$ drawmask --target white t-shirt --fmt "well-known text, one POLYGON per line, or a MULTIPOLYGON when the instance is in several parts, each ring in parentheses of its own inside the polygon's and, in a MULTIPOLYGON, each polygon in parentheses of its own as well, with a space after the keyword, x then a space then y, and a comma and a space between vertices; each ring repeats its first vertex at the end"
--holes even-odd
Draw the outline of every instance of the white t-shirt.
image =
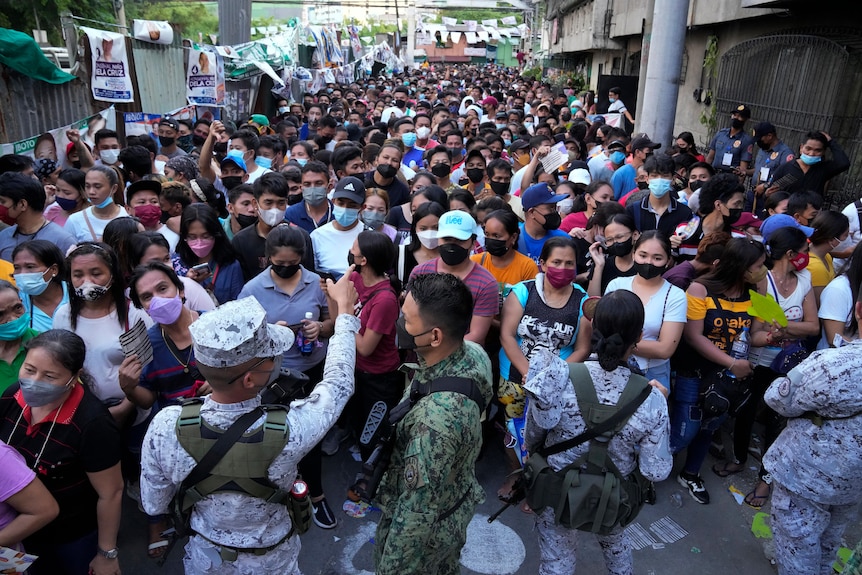
POLYGON ((626 111, 626 107, 621 100, 617 99, 617 100, 610 104, 608 111, 610 113, 623 113, 626 111))
POLYGON ((314 251, 315 267, 318 273, 331 273, 339 278, 348 268, 347 256, 356 238, 366 227, 360 222, 348 230, 336 230, 332 221, 312 231, 310 235, 314 251))
POLYGON ((121 217, 129 217, 129 215, 125 210, 121 208, 116 216, 109 219, 103 219, 96 217, 93 213, 94 206, 90 206, 84 210, 71 214, 63 228, 74 236, 78 242, 87 241, 101 241, 105 228, 109 222, 121 217), (96 237, 92 236, 95 231, 96 237))
POLYGON ((257 165, 257 169, 252 172, 248 172, 248 178, 245 184, 253 184, 258 178, 267 173, 273 172, 271 169, 263 168, 257 165))
MULTIPOLYGON (((854 339, 849 330, 852 320, 854 305, 850 283, 846 275, 839 275, 829 282, 821 293, 818 315, 819 319, 836 321, 845 323, 844 338, 848 340, 854 339)), ((816 349, 827 349, 831 346, 831 342, 827 341, 825 330, 821 328, 821 336, 816 349)))
MULTIPOLYGON (((661 288, 653 294, 644 308, 645 315, 642 339, 652 341, 658 341, 663 322, 676 322, 684 324, 687 320, 687 300, 685 292, 665 280, 661 288)), ((605 295, 613 291, 623 289, 634 292, 632 286, 635 276, 614 278, 608 285, 605 291, 605 295)), ((670 361, 669 360, 649 359, 633 355, 637 361, 640 368, 645 371, 651 368, 656 368, 670 361)))
MULTIPOLYGON (((526 165, 515 172, 510 183, 509 191, 510 195, 514 196, 517 191, 521 189, 522 180, 527 167, 526 165)), ((455 183, 457 183, 453 176, 452 181, 455 183)))
MULTIPOLYGON (((812 288, 811 273, 805 269, 796 273, 797 285, 793 292, 785 298, 780 293, 774 283, 772 272, 768 272, 767 283, 767 294, 774 298, 782 309, 788 321, 802 321, 804 315, 803 304, 805 296, 812 288)), ((749 360, 756 365, 769 367, 774 359, 778 355, 780 348, 775 346, 760 348, 752 347, 749 356, 749 360)))
MULTIPOLYGON (((859 215, 854 201, 852 202, 841 211, 849 219, 849 228, 848 245, 856 246, 862 239, 862 231, 860 229, 859 215)), ((833 265, 835 269, 840 271, 848 261, 850 259, 838 258, 833 258, 833 265)), ((843 251, 844 246, 840 247, 843 251)))
POLYGON ((185 276, 178 276, 184 286, 185 305, 188 309, 196 311, 211 311, 216 307, 212 298, 201 284, 185 276))
MULTIPOLYGON (((78 317, 76 329, 72 330, 69 304, 65 303, 58 307, 53 318, 53 328, 71 330, 84 340, 87 352, 83 366, 92 378, 94 385, 91 389, 99 400, 110 406, 118 403, 126 397, 119 384, 118 373, 120 364, 125 360, 119 340, 120 335, 126 331, 126 327, 120 324, 115 310, 106 316, 95 319, 78 317)), ((129 304, 128 323, 129 328, 133 327, 140 318, 148 329, 154 322, 145 311, 129 304)), ((144 410, 139 409, 136 424, 144 420, 149 413, 150 409, 144 410)))
POLYGON ((157 231, 166 239, 169 245, 170 252, 172 253, 176 251, 176 247, 180 239, 179 235, 172 231, 167 225, 163 224, 157 231))

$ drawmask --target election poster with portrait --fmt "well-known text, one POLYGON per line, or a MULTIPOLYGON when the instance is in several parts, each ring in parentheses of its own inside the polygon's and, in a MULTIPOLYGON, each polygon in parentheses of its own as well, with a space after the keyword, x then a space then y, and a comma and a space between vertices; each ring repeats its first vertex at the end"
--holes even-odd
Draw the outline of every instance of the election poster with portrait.
POLYGON ((134 102, 134 92, 125 39, 125 35, 84 27, 80 27, 81 31, 85 32, 90 42, 91 54, 91 87, 94 99, 100 101, 123 103, 134 102))
POLYGON ((191 48, 188 51, 187 81, 186 82, 188 103, 194 105, 223 106, 225 97, 224 62, 222 57, 214 51, 203 50, 191 48))

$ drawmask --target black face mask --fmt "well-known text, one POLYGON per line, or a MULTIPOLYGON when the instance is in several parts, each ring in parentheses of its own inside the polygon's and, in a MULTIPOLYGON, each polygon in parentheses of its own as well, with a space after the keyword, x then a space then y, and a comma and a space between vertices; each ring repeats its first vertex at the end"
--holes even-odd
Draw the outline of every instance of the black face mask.
POLYGON ((173 145, 176 141, 176 138, 162 136, 158 136, 159 142, 162 147, 169 147, 173 145))
POLYGON ((358 264, 356 264, 354 255, 352 252, 348 252, 347 258, 348 266, 355 265, 354 271, 357 273, 361 273, 362 265, 358 264))
POLYGON ((744 120, 733 118, 731 122, 731 127, 735 130, 742 130, 744 126, 745 122, 744 120))
POLYGON ((229 191, 233 189, 242 184, 242 176, 225 176, 221 178, 223 186, 229 191))
POLYGON ((241 228, 245 228, 255 224, 258 218, 255 215, 239 214, 234 216, 234 217, 241 228))
POLYGON ((678 175, 674 175, 672 182, 672 187, 674 191, 680 191, 686 187, 687 181, 684 177, 678 175))
POLYGON ((439 244, 439 255, 442 261, 447 265, 452 266, 456 266, 464 262, 467 258, 469 254, 469 249, 454 243, 439 244))
POLYGON ((303 197, 301 191, 300 193, 294 194, 289 194, 287 198, 288 202, 288 205, 294 205, 303 201, 303 197))
POLYGON ((166 222, 170 219, 171 216, 169 212, 162 210, 160 220, 160 222, 164 224, 166 222))
POLYGON ((389 164, 379 164, 376 169, 379 174, 385 179, 390 179, 395 177, 397 173, 398 169, 394 167, 389 164))
POLYGON ((81 163, 80 161, 73 161, 72 164, 74 168, 79 169, 80 169, 82 164, 81 163))
POLYGON ((689 184, 689 189, 693 192, 700 190, 704 183, 704 181, 700 180, 696 180, 694 181, 690 181, 689 184))
POLYGON ((471 182, 475 184, 479 182, 483 179, 485 174, 485 170, 481 168, 470 168, 465 170, 466 175, 471 182))
POLYGON ((194 145, 192 141, 193 137, 190 133, 189 135, 182 136, 177 139, 177 144, 179 148, 188 153, 192 151, 194 147, 194 145))
POLYGON ((725 226, 730 226, 739 220, 743 211, 740 207, 736 209, 729 209, 729 215, 723 215, 723 219, 725 226))
POLYGON ((510 183, 508 182, 495 182, 490 182, 490 186, 495 195, 500 196, 504 196, 509 193, 510 183))
POLYGON ((449 147, 451 148, 447 148, 453 158, 460 158, 461 154, 462 148, 458 147, 449 147))
POLYGON ((650 263, 640 263, 634 262, 634 268, 636 273, 646 280, 650 280, 663 274, 666 269, 665 267, 660 267, 650 263))
POLYGON ((205 143, 206 139, 205 137, 200 136, 196 134, 192 134, 192 142, 195 147, 201 147, 205 143))
POLYGON ((415 341, 415 338, 430 333, 433 329, 433 328, 420 334, 413 335, 407 332, 405 323, 407 322, 403 316, 396 319, 396 333, 398 348, 402 350, 415 350, 419 348, 415 341))
POLYGON ((648 182, 644 181, 638 181, 637 184, 637 188, 640 190, 648 190, 649 188, 648 182))
POLYGON ((394 105, 400 109, 404 109, 406 106, 406 101, 400 100, 396 100, 392 103, 394 103, 394 105))
POLYGON ((558 229, 561 223, 561 216, 555 211, 549 214, 544 214, 545 222, 541 225, 546 231, 550 231, 558 229))
POLYGON ((632 250, 633 242, 633 238, 630 237, 629 239, 623 242, 617 242, 607 247, 605 251, 609 255, 617 257, 621 257, 629 254, 632 250))
POLYGON ((451 166, 448 164, 442 163, 440 164, 436 164, 432 166, 430 171, 435 177, 439 178, 443 178, 449 176, 451 172, 451 166))
POLYGON ((485 238, 485 249, 491 256, 500 257, 505 256, 509 250, 506 240, 503 240, 491 238, 485 238))
POLYGON ((289 265, 278 265, 272 264, 271 267, 272 271, 279 277, 283 279, 288 279, 294 276, 298 272, 300 268, 300 264, 289 265))

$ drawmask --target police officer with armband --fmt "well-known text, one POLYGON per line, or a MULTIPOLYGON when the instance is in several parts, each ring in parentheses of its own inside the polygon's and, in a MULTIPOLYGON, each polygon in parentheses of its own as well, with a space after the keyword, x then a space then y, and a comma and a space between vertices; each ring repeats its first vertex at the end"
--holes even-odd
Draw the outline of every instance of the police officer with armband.
MULTIPOLYGON (((351 312, 336 316, 335 335, 331 338, 323 378, 308 398, 293 402, 286 414, 283 407, 269 406, 246 426, 242 422, 236 427, 249 430, 223 456, 206 479, 179 494, 194 503, 189 526, 193 532, 185 549, 184 566, 186 574, 237 573, 276 573, 290 575, 300 574, 297 561, 300 545, 289 503, 299 460, 317 444, 336 420, 354 390, 355 335, 361 325, 351 312), (271 453, 273 442, 277 449, 271 453)), ((149 515, 165 514, 181 486, 218 437, 229 436, 231 425, 247 413, 256 411, 261 405, 260 393, 280 365, 279 356, 295 343, 290 328, 265 323, 265 309, 252 297, 227 303, 204 315, 190 326, 198 368, 212 388, 212 393, 197 404, 164 408, 152 421, 143 444, 141 490, 143 506, 149 515)), ((352 311, 358 297, 346 274, 338 283, 329 282, 328 293, 339 309, 352 311)))
POLYGON ((399 575, 423 572, 448 575, 460 573, 459 557, 466 538, 466 530, 476 505, 484 500, 484 491, 475 476, 475 465, 482 443, 480 417, 492 394, 491 369, 489 357, 478 344, 464 340, 472 313, 472 296, 466 285, 452 274, 425 274, 414 277, 402 308, 403 316, 396 323, 399 348, 416 350, 419 363, 406 399, 392 410, 391 419, 403 415, 395 426, 391 463, 381 481, 376 500, 383 513, 376 534, 375 561, 376 575, 399 575))

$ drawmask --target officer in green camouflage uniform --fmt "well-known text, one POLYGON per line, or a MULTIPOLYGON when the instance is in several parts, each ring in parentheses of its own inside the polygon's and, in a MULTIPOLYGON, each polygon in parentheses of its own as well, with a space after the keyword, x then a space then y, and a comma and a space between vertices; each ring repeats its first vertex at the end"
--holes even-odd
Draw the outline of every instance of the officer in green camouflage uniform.
MULTIPOLYGON (((447 391, 434 393, 421 398, 396 426, 394 447, 390 466, 382 479, 376 501, 383 511, 376 535, 375 563, 377 575, 454 575, 460 573, 459 556, 466 539, 466 530, 477 504, 484 500, 484 493, 475 476, 475 465, 482 443, 479 405, 461 393, 447 391)), ((486 406, 492 395, 490 360, 484 350, 475 343, 463 341, 471 319, 472 297, 468 288, 452 274, 428 274, 413 277, 398 326, 399 347, 416 350, 420 363, 413 379, 425 384, 441 377, 455 376, 471 379, 478 388, 486 406)))

